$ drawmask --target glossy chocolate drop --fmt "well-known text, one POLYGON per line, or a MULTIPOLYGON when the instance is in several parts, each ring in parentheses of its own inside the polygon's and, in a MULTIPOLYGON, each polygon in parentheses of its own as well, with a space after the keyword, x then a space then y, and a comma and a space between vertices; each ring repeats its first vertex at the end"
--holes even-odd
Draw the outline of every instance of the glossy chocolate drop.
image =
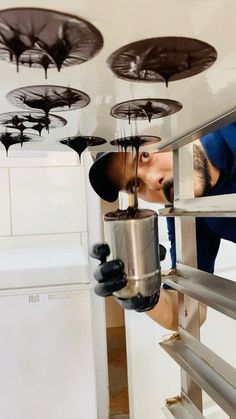
POLYGON ((67 121, 63 118, 52 114, 48 117, 41 112, 32 112, 30 113, 26 111, 21 111, 17 112, 9 112, 0 114, 0 124, 8 128, 21 131, 22 133, 26 130, 32 129, 37 131, 41 136, 41 133, 44 128, 49 132, 49 127, 52 129, 62 127, 66 125, 67 121))
POLYGON ((3 145, 5 148, 6 152, 6 156, 8 156, 8 151, 10 147, 11 146, 15 144, 21 144, 22 147, 23 143, 28 142, 32 139, 31 138, 25 135, 23 135, 12 133, 6 132, 0 134, 0 141, 3 145))
POLYGON ((128 147, 133 148, 131 147, 135 148, 138 143, 139 147, 151 145, 159 143, 161 140, 161 138, 156 136, 142 135, 135 135, 133 136, 122 137, 111 141, 110 144, 114 146, 122 147, 126 146, 126 150, 128 147))
POLYGON ((5 60, 16 61, 17 71, 19 70, 19 64, 34 67, 43 67, 47 79, 47 70, 51 67, 55 67, 60 71, 63 66, 68 66, 80 64, 86 62, 98 53, 103 45, 103 39, 101 33, 89 22, 82 19, 77 16, 73 16, 52 10, 22 7, 24 8, 13 8, 0 11, 0 36, 3 47, 0 51, 0 59, 5 60))
POLYGON ((120 119, 128 119, 129 124, 131 120, 143 120, 147 119, 150 123, 152 119, 162 118, 173 114, 179 112, 182 108, 182 104, 174 100, 158 98, 146 98, 142 99, 136 99, 122 102, 112 107, 110 114, 114 117, 120 119))
POLYGON ((12 116, 12 119, 11 117, 11 113, 9 116, 11 119, 12 125, 15 127, 17 127, 19 124, 24 122, 24 118, 22 117, 20 117, 17 115, 16 114, 12 116))
POLYGON ((44 68, 45 75, 45 79, 47 79, 47 72, 49 67, 52 62, 50 58, 49 59, 48 55, 44 54, 40 57, 40 63, 43 68, 44 68))
POLYGON ((42 110, 45 114, 47 118, 51 109, 55 109, 57 111, 61 111, 73 109, 79 109, 84 107, 88 105, 90 101, 89 96, 85 93, 76 89, 66 87, 50 85, 38 85, 34 86, 28 86, 16 89, 9 92, 6 96, 9 101, 16 106, 28 109, 30 108, 42 110))
POLYGON ((59 140, 60 143, 66 145, 76 151, 79 156, 79 159, 81 163, 81 156, 83 152, 87 147, 91 147, 101 145, 106 143, 107 141, 104 139, 99 137, 91 136, 72 136, 74 137, 69 137, 59 140))
POLYGON ((81 156, 83 151, 87 148, 88 144, 88 143, 86 138, 78 139, 68 137, 70 138, 63 140, 60 141, 60 143, 66 145, 74 150, 79 156, 79 160, 81 164, 81 156))
MULTIPOLYGON (((17 72, 19 71, 19 64, 21 55, 27 50, 27 45, 23 42, 19 32, 16 28, 13 28, 9 26, 8 28, 8 32, 4 33, 3 34, 0 28, 0 30, 1 40, 4 45, 5 43, 5 48, 8 50, 9 54, 10 61, 14 61, 12 60, 15 59, 17 72)), ((5 27, 4 25, 3 30, 5 27)), ((1 57, 1 52, 0 55, 1 57)), ((5 58, 5 53, 4 56, 5 58)))
POLYGON ((39 134, 41 136, 42 131, 45 127, 45 125, 40 122, 34 125, 32 125, 31 129, 36 130, 39 134))
POLYGON ((112 53, 107 62, 114 74, 118 77, 126 80, 152 82, 165 82, 167 88, 169 82, 182 79, 196 75, 207 69, 216 61, 217 55, 215 48, 203 41, 196 39, 184 37, 172 36, 174 37, 160 37, 141 40, 124 46, 112 53))

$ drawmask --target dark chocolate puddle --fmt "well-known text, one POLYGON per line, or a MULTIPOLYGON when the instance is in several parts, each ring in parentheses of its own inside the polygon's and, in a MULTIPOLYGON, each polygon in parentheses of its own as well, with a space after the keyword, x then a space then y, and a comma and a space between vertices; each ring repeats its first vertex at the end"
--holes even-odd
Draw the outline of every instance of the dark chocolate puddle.
POLYGON ((67 122, 64 118, 52 114, 51 113, 49 117, 42 113, 38 112, 31 112, 31 113, 24 111, 19 112, 9 112, 0 114, 0 125, 3 125, 10 129, 18 130, 22 133, 28 129, 35 130, 41 137, 42 130, 45 129, 49 132, 49 128, 53 129, 65 126, 67 122))
POLYGON ((110 144, 114 146, 118 146, 118 150, 122 152, 123 151, 127 151, 128 146, 129 147, 136 150, 137 146, 140 147, 159 143, 161 140, 161 138, 156 136, 144 135, 136 135, 132 136, 122 137, 111 141, 110 144))
POLYGON ((54 109, 57 111, 61 111, 73 109, 79 109, 84 107, 88 105, 90 101, 89 96, 85 93, 76 89, 66 87, 50 85, 37 85, 33 86, 28 86, 12 90, 6 96, 9 101, 16 106, 23 108, 30 109, 28 108, 38 109, 42 110, 48 118, 50 110, 54 109))
POLYGON ((166 116, 174 114, 182 109, 182 104, 174 100, 166 99, 156 99, 138 99, 122 102, 112 107, 110 112, 113 117, 120 119, 128 119, 129 124, 131 120, 143 120, 147 119, 150 123, 152 119, 162 118, 166 116))
POLYGON ((45 125, 40 122, 39 123, 35 123, 37 124, 32 125, 31 129, 32 129, 38 132, 39 135, 41 136, 42 131, 45 127, 46 129, 45 125))
POLYGON ((87 147, 91 147, 101 145, 106 143, 107 141, 104 139, 99 137, 93 136, 74 136, 72 137, 68 137, 58 141, 62 144, 66 145, 74 150, 79 155, 79 159, 81 163, 81 156, 83 152, 87 147))
POLYGON ((116 211, 105 214, 105 219, 108 220, 112 220, 119 219, 117 220, 136 219, 140 219, 148 217, 151 215, 153 215, 153 211, 151 210, 134 208, 134 206, 129 206, 128 208, 124 210, 118 209, 116 211))
POLYGON ((17 72, 19 69, 19 64, 31 67, 43 67, 46 79, 48 69, 55 66, 59 72, 63 67, 80 64, 87 61, 96 55, 100 51, 103 46, 103 39, 101 33, 89 22, 76 16, 65 14, 52 10, 37 8, 24 8, 13 8, 0 11, 0 59, 16 63, 17 72))
POLYGON ((8 151, 11 146, 15 144, 21 144, 22 147, 24 142, 29 142, 32 140, 30 136, 13 133, 6 132, 0 134, 0 141, 3 145, 5 148, 6 152, 6 156, 8 156, 8 151))
POLYGON ((107 61, 110 68, 117 77, 127 80, 151 82, 165 82, 167 87, 170 81, 178 80, 193 76, 206 70, 216 61, 217 55, 216 49, 207 43, 200 40, 191 38, 173 36, 175 37, 162 37, 146 39, 131 43, 120 48, 111 54, 107 61))
POLYGON ((7 125, 6 127, 11 129, 15 129, 19 131, 20 132, 20 136, 22 137, 24 132, 25 131, 27 127, 21 122, 21 124, 20 122, 17 126, 15 125, 7 125))

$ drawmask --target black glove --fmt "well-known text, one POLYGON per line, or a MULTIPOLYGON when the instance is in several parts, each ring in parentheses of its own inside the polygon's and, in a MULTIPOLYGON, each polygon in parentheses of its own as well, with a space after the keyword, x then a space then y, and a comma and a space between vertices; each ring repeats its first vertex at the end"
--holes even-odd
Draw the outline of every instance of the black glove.
POLYGON ((163 261, 165 259, 166 255, 166 249, 163 245, 159 244, 159 255, 160 261, 163 261))
MULTIPOLYGON (((94 274, 94 277, 98 282, 94 290, 97 295, 105 297, 110 296, 115 292, 120 290, 126 286, 127 282, 127 278, 124 269, 124 265, 121 259, 116 259, 106 263, 106 258, 111 253, 108 245, 104 243, 97 243, 91 247, 89 252, 90 256, 101 261, 101 263, 96 270, 94 274)), ((145 297, 140 294, 129 299, 124 299, 117 297, 116 298, 123 307, 124 309, 133 310, 140 312, 151 310, 157 303, 159 299, 159 293, 155 293, 151 296, 145 297)), ((160 257, 162 261, 165 258, 166 250, 164 246, 160 245, 160 257)))
POLYGON ((98 267, 94 273, 94 277, 98 282, 94 289, 95 293, 100 296, 104 297, 111 296, 113 292, 118 291, 125 287, 127 283, 127 279, 124 270, 124 264, 120 259, 116 259, 106 263, 106 257, 110 255, 110 250, 108 245, 104 243, 97 243, 90 248, 89 252, 90 256, 97 259, 101 261, 101 263, 98 267))

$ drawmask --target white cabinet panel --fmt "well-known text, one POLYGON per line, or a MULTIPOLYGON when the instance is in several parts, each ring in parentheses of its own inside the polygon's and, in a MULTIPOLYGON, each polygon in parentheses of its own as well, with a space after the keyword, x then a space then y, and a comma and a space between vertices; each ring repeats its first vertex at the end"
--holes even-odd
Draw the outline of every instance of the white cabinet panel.
POLYGON ((6 169, 0 169, 0 189, 1 193, 0 206, 0 236, 4 236, 9 235, 11 234, 10 215, 10 210, 9 189, 9 183, 8 170, 6 169))
POLYGON ((0 289, 3 290, 33 286, 48 286, 58 284, 86 284, 90 282, 90 276, 88 272, 88 252, 81 243, 81 233, 67 233, 69 234, 43 235, 36 236, 32 235, 4 237, 0 238, 0 289))
POLYGON ((88 251, 88 233, 86 232, 82 232, 81 235, 81 243, 86 252, 88 251))
POLYGON ((97 409, 92 330, 90 291, 68 290, 61 291, 54 286, 53 291, 37 294, 37 298, 33 298, 39 290, 25 289, 25 295, 0 297, 0 334, 1 338, 0 357, 0 391, 1 419, 97 419, 97 409))
POLYGON ((10 170, 11 195, 12 209, 12 234, 14 235, 77 232, 87 230, 86 211, 85 195, 84 172, 83 167, 51 167, 49 168, 25 168, 19 169, 15 168, 10 170))
POLYGON ((132 311, 126 310, 125 315, 128 368, 129 397, 130 413, 130 419, 164 419, 161 410, 165 403, 165 399, 175 396, 179 394, 180 384, 179 367, 163 350, 157 343, 163 340, 163 335, 171 335, 172 332, 165 329, 160 326, 151 319, 144 313, 139 313, 132 311))

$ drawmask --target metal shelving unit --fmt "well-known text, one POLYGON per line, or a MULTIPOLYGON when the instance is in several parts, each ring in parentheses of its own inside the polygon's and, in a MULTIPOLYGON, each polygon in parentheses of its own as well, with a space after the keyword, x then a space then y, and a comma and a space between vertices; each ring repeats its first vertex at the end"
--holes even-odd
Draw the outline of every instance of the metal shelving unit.
MULTIPOLYGON (((206 392, 225 412, 232 419, 236 419, 236 370, 212 351, 200 342, 199 303, 203 303, 236 320, 236 283, 227 279, 197 270, 195 217, 236 217, 236 194, 225 195, 223 200, 219 200, 219 197, 210 197, 194 198, 193 175, 193 148, 191 142, 197 138, 194 132, 183 138, 170 143, 166 149, 172 148, 174 155, 174 187, 175 193, 174 208, 166 208, 159 212, 162 216, 175 216, 177 265, 176 274, 162 278, 165 283, 178 291, 179 313, 179 332, 160 344, 165 351, 177 362, 181 369, 181 392, 180 396, 167 401, 163 411, 168 418, 187 419, 193 418, 197 419, 204 418, 202 414, 202 389, 206 392)), ((228 115, 208 124, 202 132, 198 130, 198 134, 202 135, 228 123, 228 115)))

